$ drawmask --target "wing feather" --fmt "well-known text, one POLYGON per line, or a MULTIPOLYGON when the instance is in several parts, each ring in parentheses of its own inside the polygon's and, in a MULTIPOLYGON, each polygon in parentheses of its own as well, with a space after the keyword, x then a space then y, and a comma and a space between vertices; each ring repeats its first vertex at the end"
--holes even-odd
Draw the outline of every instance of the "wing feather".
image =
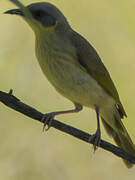
POLYGON ((126 116, 125 110, 124 109, 120 101, 120 99, 118 93, 112 80, 109 73, 104 65, 101 60, 95 49, 90 45, 90 43, 79 34, 74 31, 73 30, 72 37, 72 42, 76 48, 77 52, 78 61, 87 71, 103 88, 110 96, 114 98, 118 107, 118 110, 121 116, 121 117, 126 116))

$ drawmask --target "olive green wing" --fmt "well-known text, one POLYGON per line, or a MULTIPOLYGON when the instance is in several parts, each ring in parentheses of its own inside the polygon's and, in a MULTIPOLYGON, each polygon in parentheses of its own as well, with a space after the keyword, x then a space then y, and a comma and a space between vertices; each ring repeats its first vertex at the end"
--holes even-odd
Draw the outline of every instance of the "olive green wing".
POLYGON ((96 51, 89 43, 89 42, 80 35, 74 31, 73 31, 71 40, 74 45, 76 48, 77 53, 78 61, 87 71, 103 88, 110 96, 114 98, 118 107, 119 112, 121 116, 121 117, 126 116, 126 114, 120 100, 118 93, 112 80, 109 73, 104 65, 101 60, 96 51))

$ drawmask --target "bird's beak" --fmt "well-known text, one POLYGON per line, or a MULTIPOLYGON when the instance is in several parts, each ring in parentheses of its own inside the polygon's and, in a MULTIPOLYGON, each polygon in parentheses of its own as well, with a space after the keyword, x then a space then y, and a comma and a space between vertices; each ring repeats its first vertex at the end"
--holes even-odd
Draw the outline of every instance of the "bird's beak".
POLYGON ((17 15, 24 16, 23 12, 19 9, 13 9, 9 10, 5 12, 4 13, 4 14, 8 14, 17 15))

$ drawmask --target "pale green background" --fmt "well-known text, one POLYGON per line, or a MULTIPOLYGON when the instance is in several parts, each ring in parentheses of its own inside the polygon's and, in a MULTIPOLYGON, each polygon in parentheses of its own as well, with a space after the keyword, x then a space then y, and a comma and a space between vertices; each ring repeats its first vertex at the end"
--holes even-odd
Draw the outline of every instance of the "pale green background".
MULTIPOLYGON (((42 179, 50 180, 83 180, 81 179, 90 180, 130 180, 135 179, 135 168, 127 169, 124 165, 121 159, 99 148, 94 155, 92 146, 63 133, 52 128, 46 133, 42 133, 42 124, 24 116, 0 104, 0 180, 44 180, 42 179)), ((97 50, 112 76, 120 95, 122 101, 128 115, 128 118, 123 121, 135 143, 135 52, 135 0, 115 0, 111 1, 105 0, 53 0, 52 3, 59 7, 68 19, 73 28, 87 38, 97 50)), ((7 91, 12 87, 14 90, 14 94, 22 100, 43 112, 48 112, 58 110, 71 108, 72 104, 67 100, 59 95, 47 81, 40 69, 34 54, 34 34, 28 26, 21 18, 15 16, 3 15, 2 12, 11 8, 16 8, 7 0, 1 0, 0 3, 0 90, 7 91)), ((85 108, 82 113, 60 116, 56 118, 60 120, 90 133, 94 133, 96 128, 96 121, 95 112, 85 108)), ((102 127, 102 138, 111 142, 113 142, 107 135, 102 127)), ((28 4, 35 1, 29 0, 21 1, 28 4)))

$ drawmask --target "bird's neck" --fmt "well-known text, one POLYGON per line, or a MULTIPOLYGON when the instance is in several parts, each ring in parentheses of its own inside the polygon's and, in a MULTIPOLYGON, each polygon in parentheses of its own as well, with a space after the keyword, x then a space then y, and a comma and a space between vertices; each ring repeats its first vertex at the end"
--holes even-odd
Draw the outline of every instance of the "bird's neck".
MULTIPOLYGON (((74 58, 75 60, 75 51, 74 47, 71 42, 69 37, 68 36, 68 35, 57 33, 59 32, 52 31, 48 31, 50 32, 47 32, 36 34, 36 55, 38 59, 38 61, 41 57, 44 58, 44 61, 48 59, 49 58, 53 57, 54 60, 56 56, 57 57, 60 56, 64 56, 66 60, 66 56, 70 56, 74 58)), ((72 58, 68 58, 69 60, 72 58)))

